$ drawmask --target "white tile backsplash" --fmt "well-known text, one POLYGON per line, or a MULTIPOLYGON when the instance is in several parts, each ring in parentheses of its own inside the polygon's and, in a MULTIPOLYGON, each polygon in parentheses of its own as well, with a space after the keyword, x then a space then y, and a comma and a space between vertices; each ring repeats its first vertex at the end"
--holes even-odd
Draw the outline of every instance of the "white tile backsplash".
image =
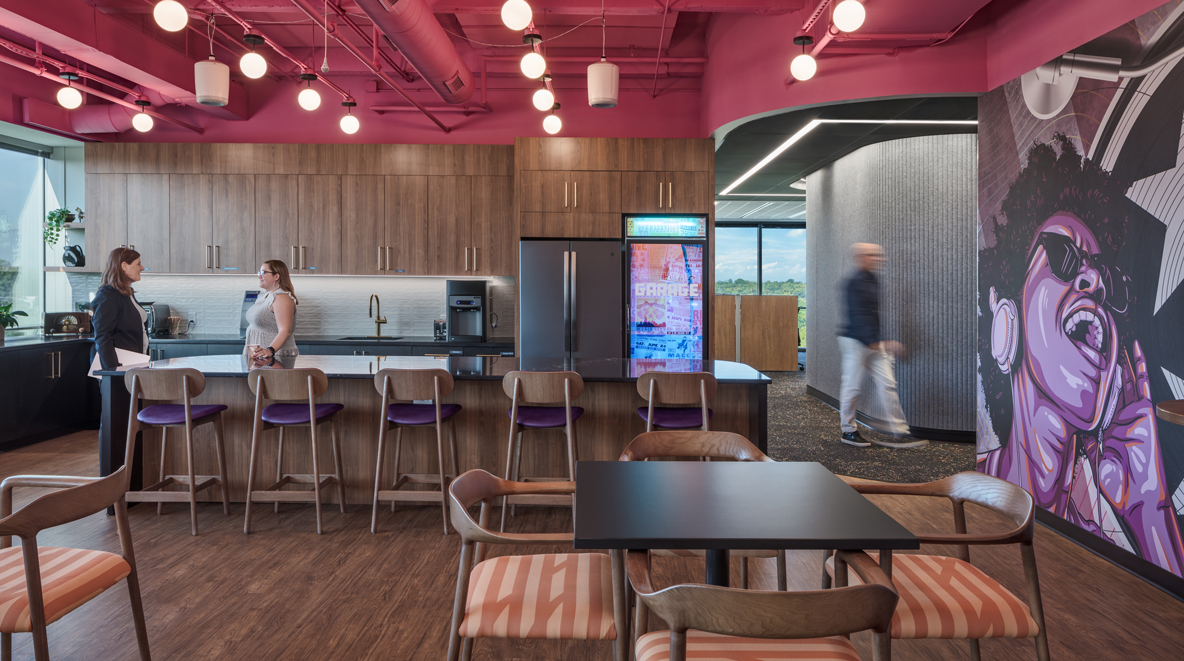
MULTIPOLYGON (((382 313, 389 322, 383 327, 383 335, 400 336, 430 336, 433 332, 433 320, 445 318, 446 307, 445 284, 447 278, 439 277, 293 276, 293 285, 300 303, 297 309, 295 332, 299 341, 300 335, 366 335, 374 332, 374 322, 366 314, 371 293, 379 295, 382 313)), ((194 333, 229 334, 238 333, 242 300, 246 290, 260 288, 255 276, 217 275, 174 275, 145 273, 142 280, 134 286, 138 300, 163 303, 170 306, 171 314, 185 318, 192 312, 196 317, 194 333)), ((489 277, 493 313, 497 316, 498 325, 490 331, 490 337, 512 337, 514 333, 514 295, 515 279, 511 277, 489 277)))

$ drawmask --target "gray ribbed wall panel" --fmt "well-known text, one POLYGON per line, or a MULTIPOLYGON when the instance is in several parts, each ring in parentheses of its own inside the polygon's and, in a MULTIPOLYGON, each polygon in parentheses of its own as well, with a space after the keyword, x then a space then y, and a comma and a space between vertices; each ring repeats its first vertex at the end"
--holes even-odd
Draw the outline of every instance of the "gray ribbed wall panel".
MULTIPOLYGON (((808 354, 807 385, 838 399, 841 362, 836 335, 842 316, 841 283, 853 269, 848 246, 860 240, 884 245, 887 261, 881 277, 884 336, 902 341, 911 354, 896 365, 903 409, 913 427, 972 432, 975 428, 976 266, 977 135, 920 136, 867 146, 808 176, 808 354)), ((870 402, 859 409, 873 418, 884 417, 870 402)))

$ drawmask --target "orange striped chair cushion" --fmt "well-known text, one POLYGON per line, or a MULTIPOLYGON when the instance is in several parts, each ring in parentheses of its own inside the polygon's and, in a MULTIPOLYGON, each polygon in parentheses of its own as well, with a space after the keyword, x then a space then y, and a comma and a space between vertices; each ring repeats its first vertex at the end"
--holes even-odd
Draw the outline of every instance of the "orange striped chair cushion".
MULTIPOLYGON (((810 661, 861 661, 856 650, 848 639, 840 636, 824 638, 785 640, 737 637, 690 630, 687 633, 687 659, 719 661, 772 661, 787 660, 810 661)), ((670 657, 670 631, 655 631, 639 637, 636 644, 636 661, 668 661, 670 657)))
POLYGON ((571 553, 497 557, 479 563, 471 573, 464 619, 459 628, 459 635, 466 638, 490 637, 501 638, 571 639, 610 640, 617 638, 614 619, 611 561, 606 553, 571 553))
MULTIPOLYGON (((891 625, 891 637, 896 638, 940 638, 963 639, 999 638, 1024 638, 1038 636, 1039 628, 1031 615, 1029 606, 973 565, 953 557, 912 554, 895 554, 892 563, 893 582, 900 597, 891 625)), ((848 572, 851 585, 861 582, 855 572, 848 572)), ((827 563, 827 571, 833 574, 833 556, 827 563)), ((879 557, 877 552, 868 552, 873 557, 879 557)))
MULTIPOLYGON (((112 553, 90 550, 44 547, 38 547, 38 553, 47 624, 54 622, 126 577, 130 572, 130 565, 120 556, 112 553)), ((22 551, 21 547, 0 548, 0 633, 19 633, 31 631, 31 619, 22 551)))

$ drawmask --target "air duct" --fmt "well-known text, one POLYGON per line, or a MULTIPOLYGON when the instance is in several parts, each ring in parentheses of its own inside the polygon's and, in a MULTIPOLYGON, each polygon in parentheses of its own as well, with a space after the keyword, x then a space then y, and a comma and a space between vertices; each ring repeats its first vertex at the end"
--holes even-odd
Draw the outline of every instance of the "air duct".
MULTIPOLYGON (((126 106, 117 104, 88 104, 69 112, 69 121, 75 133, 82 134, 111 133, 121 133, 132 129, 132 119, 139 112, 126 106)), ((177 104, 178 100, 163 96, 154 90, 138 86, 133 89, 140 94, 129 94, 124 99, 133 102, 142 96, 150 101, 155 109, 171 104, 177 104)))
POLYGON ((380 32, 384 34, 444 101, 451 104, 460 104, 470 100, 475 90, 475 78, 450 39, 423 0, 356 0, 359 7, 368 15, 380 32))

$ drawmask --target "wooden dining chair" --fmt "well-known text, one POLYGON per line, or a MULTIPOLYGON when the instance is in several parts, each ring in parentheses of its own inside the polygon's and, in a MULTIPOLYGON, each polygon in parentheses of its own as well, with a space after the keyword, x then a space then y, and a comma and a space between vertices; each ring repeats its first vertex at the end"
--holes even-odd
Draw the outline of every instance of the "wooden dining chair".
POLYGON ((248 479, 244 533, 250 533, 253 502, 273 502, 277 514, 280 502, 315 502, 317 535, 322 533, 321 490, 336 483, 341 513, 345 513, 345 496, 342 478, 337 414, 345 408, 339 403, 316 403, 316 399, 328 389, 328 380, 323 371, 313 368, 283 369, 258 368, 250 371, 247 376, 248 387, 256 395, 248 479), (285 474, 281 471, 284 452, 284 432, 287 427, 310 427, 312 474, 285 474), (276 467, 276 482, 262 490, 255 489, 255 478, 263 432, 275 428, 280 428, 276 467), (323 423, 330 423, 334 473, 322 474, 319 469, 318 426, 323 423), (312 484, 312 491, 281 491, 287 484, 312 484), (298 403, 274 403, 264 407, 265 400, 305 400, 298 403))
POLYGON ((447 488, 449 481, 459 474, 459 468, 454 417, 463 408, 458 404, 442 404, 441 399, 449 395, 454 387, 454 379, 446 369, 383 369, 376 374, 374 380, 375 387, 382 397, 378 442, 378 454, 372 512, 371 533, 377 532, 377 515, 380 502, 390 502, 393 508, 395 502, 406 501, 421 502, 439 500, 442 507, 444 534, 448 535, 448 521, 447 488), (438 474, 412 474, 400 472, 403 427, 434 425, 438 460, 438 474), (392 488, 382 491, 387 430, 395 428, 394 455, 395 470, 392 488), (449 442, 452 471, 446 473, 443 427, 444 420, 449 422, 449 442), (407 484, 436 484, 440 491, 399 490, 407 484), (430 400, 430 404, 416 404, 413 400, 430 400), (391 400, 411 401, 413 403, 398 403, 391 400))
POLYGON ((125 497, 128 477, 126 465, 105 478, 57 476, 12 476, 0 482, 0 660, 12 660, 12 633, 32 633, 35 660, 49 661, 47 627, 121 581, 127 582, 136 637, 142 661, 151 660, 125 497), (40 532, 104 511, 108 507, 114 507, 121 553, 38 546, 37 537, 40 532), (61 489, 39 497, 14 513, 12 491, 17 487, 61 489), (21 547, 12 547, 12 536, 20 538, 21 547))
POLYGON ((449 490, 450 516, 462 542, 453 614, 449 631, 448 661, 469 661, 476 638, 612 640, 614 661, 628 661, 628 629, 625 600, 624 553, 558 553, 486 557, 489 545, 572 545, 573 533, 539 533, 523 534, 496 532, 490 528, 491 510, 495 499, 513 495, 574 494, 574 482, 518 482, 503 480, 481 470, 471 470, 451 482, 449 490), (480 503, 479 519, 473 520, 468 508, 480 503))
MULTIPOLYGON (((578 459, 578 446, 575 422, 584 414, 584 409, 571 403, 583 392, 584 384, 580 374, 570 371, 544 372, 510 371, 503 377, 503 390, 511 399, 510 417, 511 425, 507 453, 505 479, 513 481, 554 480, 563 479, 555 477, 519 477, 522 435, 525 429, 551 429, 563 427, 565 434, 568 481, 575 481, 575 464, 578 459), (538 405, 563 403, 563 407, 538 405)), ((518 501, 539 504, 570 504, 570 497, 556 499, 552 497, 535 498, 523 496, 518 501)), ((505 529, 507 507, 512 509, 511 503, 503 502, 500 531, 505 529)))
MULTIPOLYGON (((654 458, 710 458, 752 462, 774 462, 741 435, 729 432, 683 431, 654 431, 641 434, 631 441, 619 457, 619 461, 642 461, 654 458)), ((786 565, 786 554, 784 550, 732 550, 729 556, 741 558, 741 588, 748 589, 749 558, 776 558, 778 590, 787 590, 786 565)), ((657 557, 694 557, 705 558, 705 550, 680 549, 655 549, 650 552, 657 557)))
POLYGON ((666 622, 670 629, 638 634, 635 645, 636 661, 683 661, 689 658, 737 661, 795 659, 859 661, 860 656, 846 635, 870 629, 875 635, 874 661, 889 661, 891 650, 887 632, 898 597, 885 573, 863 552, 839 552, 844 574, 848 566, 864 580, 862 585, 829 590, 781 592, 751 591, 696 584, 671 586, 658 591, 652 585, 648 555, 643 551, 630 551, 627 560, 628 579, 639 600, 666 622))
POLYGON ((198 370, 190 368, 133 368, 125 373, 125 384, 131 395, 125 465, 132 465, 137 433, 147 429, 160 428, 161 438, 158 481, 139 491, 129 491, 126 496, 127 502, 156 502, 159 516, 165 502, 189 502, 191 518, 191 534, 198 535, 196 496, 200 492, 215 485, 220 488, 225 516, 229 514, 229 495, 226 483, 226 459, 221 411, 228 409, 227 405, 215 404, 194 405, 191 400, 205 392, 205 377, 198 370), (194 432, 197 427, 212 423, 218 475, 195 475, 194 432), (169 428, 183 429, 185 444, 187 475, 166 475, 169 428), (188 486, 187 491, 165 491, 172 485, 188 486), (142 400, 179 403, 154 403, 141 409, 142 400))
POLYGON ((642 374, 637 381, 637 391, 649 405, 637 408, 637 413, 646 423, 646 432, 652 431, 656 428, 669 429, 699 429, 707 432, 713 412, 707 405, 717 392, 718 386, 715 376, 707 372, 675 373, 650 371, 642 374), (668 405, 694 404, 697 406, 670 406, 668 405))
MULTIPOLYGON (((952 502, 955 533, 951 534, 915 533, 923 544, 956 545, 958 557, 911 554, 892 554, 892 579, 901 598, 892 620, 891 637, 901 639, 940 638, 969 640, 972 660, 980 659, 979 638, 1035 638, 1036 656, 1041 661, 1050 659, 1034 550, 1034 501, 1027 491, 1004 480, 970 470, 934 482, 915 484, 896 484, 872 482, 851 483, 852 488, 862 494, 944 497, 952 502), (1019 546, 1027 584, 1027 603, 970 563, 969 545, 1013 545, 1019 546), (1003 515, 1017 525, 1014 529, 996 534, 972 534, 967 532, 965 503, 971 503, 1003 515)), ((833 559, 827 559, 823 574, 823 588, 829 586, 833 572, 833 559)))

